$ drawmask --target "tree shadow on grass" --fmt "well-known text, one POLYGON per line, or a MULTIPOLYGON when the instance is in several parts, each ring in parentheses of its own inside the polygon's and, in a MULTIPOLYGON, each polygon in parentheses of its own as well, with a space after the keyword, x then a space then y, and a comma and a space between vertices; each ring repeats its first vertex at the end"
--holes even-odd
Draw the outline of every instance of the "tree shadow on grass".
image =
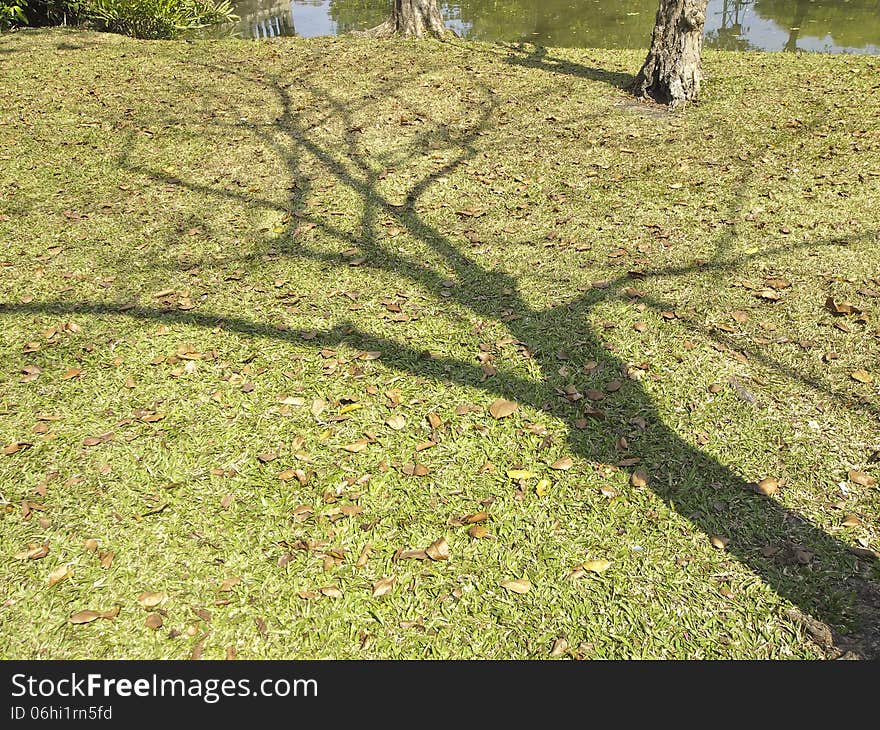
MULTIPOLYGON (((501 310, 513 344, 540 369, 540 380, 530 380, 499 371, 491 378, 477 365, 454 358, 429 355, 403 342, 381 338, 347 323, 322 331, 286 330, 245 318, 209 312, 182 312, 146 307, 59 301, 4 305, 0 312, 112 315, 222 328, 245 336, 302 344, 304 335, 315 348, 344 345, 381 352, 384 365, 408 373, 479 389, 551 415, 566 425, 570 453, 595 464, 616 466, 631 476, 631 490, 651 490, 702 534, 728 538, 727 551, 796 608, 791 618, 802 623, 827 653, 851 650, 863 657, 880 657, 880 593, 876 582, 859 574, 866 565, 876 567, 876 558, 866 550, 856 556, 853 549, 772 498, 758 494, 753 485, 670 429, 638 378, 650 376, 650 368, 635 368, 615 354, 589 322, 590 313, 599 303, 626 295, 620 291, 629 281, 627 274, 557 307, 532 308, 519 292, 520 282, 509 274, 484 267, 418 212, 417 202, 433 183, 475 155, 474 141, 492 118, 491 102, 453 145, 460 150, 452 161, 410 186, 402 202, 391 200, 379 190, 376 164, 349 138, 330 148, 314 140, 291 100, 289 80, 269 76, 247 77, 241 70, 213 68, 260 86, 275 95, 283 111, 264 138, 284 162, 293 183, 303 178, 299 158, 308 154, 332 177, 360 199, 361 219, 357 232, 343 230, 326 216, 302 213, 296 223, 308 222, 323 236, 359 249, 364 269, 393 274, 431 290, 444 290, 452 301, 481 318, 498 321, 501 310), (443 262, 440 268, 402 254, 377 224, 379 215, 392 220, 443 262), (454 286, 442 287, 451 277, 454 286)), ((321 262, 329 268, 345 265, 338 255, 316 249, 291 230, 283 253, 291 258, 321 262)), ((305 73, 297 80, 298 90, 320 96, 334 114, 351 123, 352 104, 308 84, 305 73)), ((229 201, 236 193, 182 181, 191 188, 229 201)), ((129 169, 160 178, 163 174, 124 162, 129 169)), ((660 310, 668 303, 642 299, 649 308, 660 310)), ((302 201, 309 185, 301 186, 292 205, 302 201)), ((736 263, 720 260, 709 265, 722 269, 736 263)), ((254 200, 240 196, 242 204, 255 205, 254 200)), ((673 275, 660 269, 651 276, 673 275)))
POLYGON ((504 60, 509 64, 559 74, 572 76, 578 78, 605 83, 623 90, 630 89, 634 80, 634 76, 624 73, 610 71, 573 62, 551 56, 545 47, 535 45, 530 52, 526 44, 517 44, 513 46, 513 52, 504 60))

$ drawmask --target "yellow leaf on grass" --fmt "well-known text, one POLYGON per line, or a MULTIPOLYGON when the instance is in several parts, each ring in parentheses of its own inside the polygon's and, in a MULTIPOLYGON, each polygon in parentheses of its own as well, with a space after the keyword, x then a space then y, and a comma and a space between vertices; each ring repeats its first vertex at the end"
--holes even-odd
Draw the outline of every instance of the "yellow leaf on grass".
POLYGON ((503 581, 501 584, 502 587, 512 592, 520 594, 524 594, 530 591, 532 587, 532 585, 528 579, 516 579, 514 580, 503 581))
POLYGON ((611 562, 607 560, 603 560, 590 560, 583 563, 581 567, 588 572, 598 573, 602 573, 608 570, 611 566, 611 562))
POLYGON ((525 470, 509 470, 507 473, 508 478, 517 480, 522 479, 529 479, 534 478, 535 474, 529 471, 525 470))

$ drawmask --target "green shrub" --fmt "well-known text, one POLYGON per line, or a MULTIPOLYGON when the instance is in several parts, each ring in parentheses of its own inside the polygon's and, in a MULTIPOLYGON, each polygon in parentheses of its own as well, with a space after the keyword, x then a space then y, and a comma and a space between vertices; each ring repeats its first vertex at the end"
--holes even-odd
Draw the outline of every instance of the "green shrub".
POLYGON ((25 0, 0 0, 0 31, 5 30, 15 25, 26 25, 28 21, 27 15, 25 13, 25 0))
POLYGON ((192 31, 216 24, 234 22, 236 18, 230 0, 88 0, 88 17, 98 29, 145 39, 173 39, 192 31))
POLYGON ((172 39, 211 25, 237 21, 230 0, 0 0, 0 31, 18 25, 86 25, 98 29, 148 39, 172 39))

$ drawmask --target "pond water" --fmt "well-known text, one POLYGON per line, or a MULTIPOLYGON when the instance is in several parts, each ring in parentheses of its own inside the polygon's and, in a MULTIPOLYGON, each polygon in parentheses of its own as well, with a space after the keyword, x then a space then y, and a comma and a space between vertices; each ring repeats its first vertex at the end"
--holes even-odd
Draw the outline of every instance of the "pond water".
MULTIPOLYGON (((449 2, 439 2, 448 26, 465 38, 486 41, 525 42, 548 46, 577 47, 647 48, 658 0, 464 0, 449 2)), ((744 50, 748 49, 880 54, 880 0, 710 0, 706 28, 707 47, 744 50)), ((241 18, 235 30, 241 37, 258 38, 285 35, 310 36, 333 35, 377 25, 388 16, 391 0, 237 0, 236 11, 241 18)))

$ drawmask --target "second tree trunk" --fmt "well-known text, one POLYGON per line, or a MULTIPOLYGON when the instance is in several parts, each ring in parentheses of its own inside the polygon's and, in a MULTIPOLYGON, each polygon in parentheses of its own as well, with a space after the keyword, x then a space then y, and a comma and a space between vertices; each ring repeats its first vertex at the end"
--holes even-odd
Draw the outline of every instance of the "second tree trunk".
POLYGON ((388 37, 396 35, 407 37, 419 37, 426 35, 441 37, 447 32, 436 0, 393 0, 392 14, 388 21, 365 32, 366 35, 377 37, 388 37))
POLYGON ((637 95, 649 97, 673 107, 698 98, 702 78, 701 67, 702 34, 705 23, 707 0, 660 0, 649 54, 634 83, 634 90, 637 95))

